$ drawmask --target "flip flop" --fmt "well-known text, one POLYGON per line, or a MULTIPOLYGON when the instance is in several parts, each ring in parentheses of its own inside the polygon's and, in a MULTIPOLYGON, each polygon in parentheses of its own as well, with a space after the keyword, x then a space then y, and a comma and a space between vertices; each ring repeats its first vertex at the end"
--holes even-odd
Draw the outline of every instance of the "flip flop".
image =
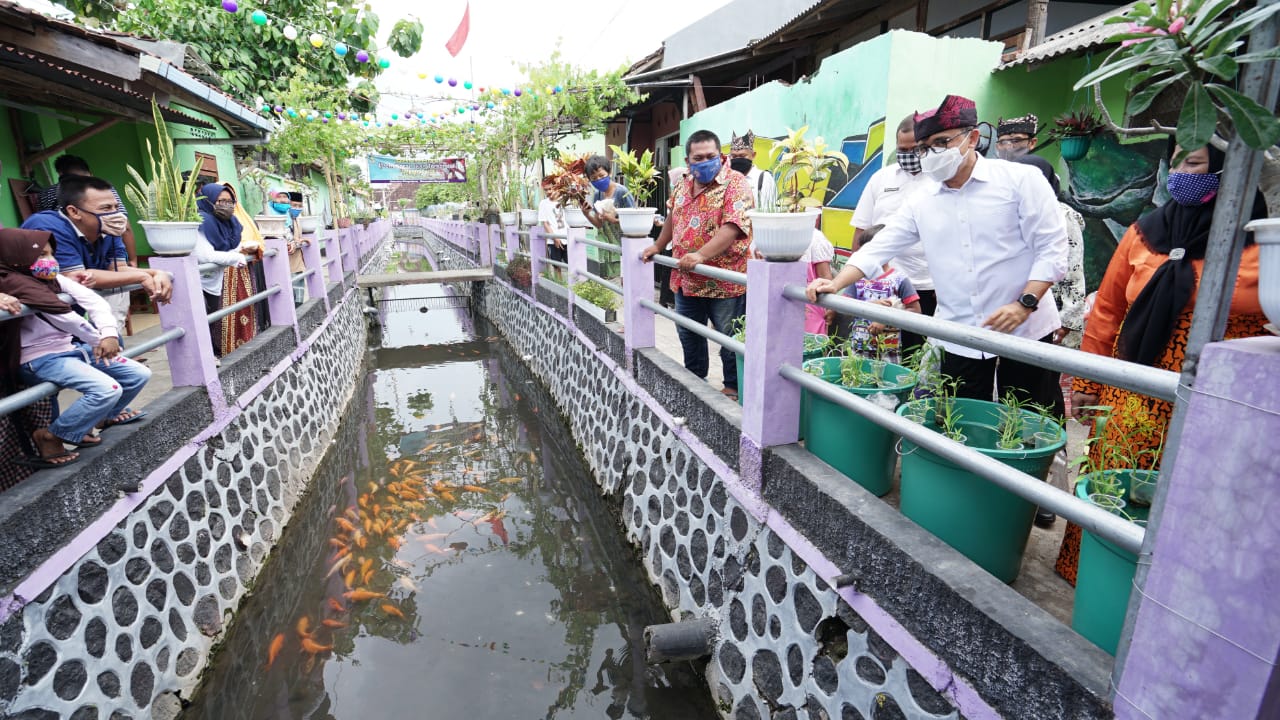
POLYGON ((113 418, 103 421, 102 429, 104 429, 119 425, 127 425, 138 421, 142 419, 147 415, 147 411, 132 411, 132 409, 126 408, 127 409, 116 415, 118 416, 126 414, 130 412, 135 412, 136 414, 123 420, 118 421, 113 418))
POLYGON ((102 440, 100 436, 91 436, 95 440, 91 442, 83 442, 77 443, 63 442, 64 446, 70 446, 80 450, 97 448, 102 445, 102 440))
POLYGON ((38 469, 47 469, 61 467, 74 463, 80 458, 77 454, 66 452, 48 458, 40 457, 24 457, 12 459, 12 462, 18 465, 38 469), (69 457, 70 455, 71 459, 61 463, 51 462, 54 460, 69 457))

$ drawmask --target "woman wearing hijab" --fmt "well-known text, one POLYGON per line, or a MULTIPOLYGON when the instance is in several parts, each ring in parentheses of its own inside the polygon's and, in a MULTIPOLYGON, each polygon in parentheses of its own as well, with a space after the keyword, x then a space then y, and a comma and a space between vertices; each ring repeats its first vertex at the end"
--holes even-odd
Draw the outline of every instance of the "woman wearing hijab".
MULTIPOLYGON (((1224 155, 1210 146, 1189 152, 1169 173, 1167 184, 1171 200, 1131 225, 1113 255, 1085 325, 1081 349, 1175 372, 1180 372, 1193 315, 1194 300, 1203 266, 1224 155)), ((1119 449, 1143 470, 1158 467, 1163 439, 1172 410, 1171 403, 1076 377, 1073 383, 1073 411, 1078 417, 1086 406, 1109 406, 1112 410, 1099 441, 1090 446, 1090 469, 1108 469, 1106 449, 1119 449)), ((1259 248, 1249 239, 1241 257, 1224 336, 1228 339, 1265 335, 1265 320, 1259 301, 1259 248)), ((1081 529, 1069 524, 1058 558, 1056 572, 1075 584, 1081 529)), ((1256 194, 1252 217, 1265 217, 1266 207, 1261 194, 1256 194)), ((1175 145, 1173 158, 1180 153, 1175 145)))
POLYGON ((64 446, 87 447, 102 443, 92 430, 139 420, 144 413, 129 411, 128 406, 152 375, 148 368, 120 355, 115 315, 103 297, 59 273, 58 263, 54 256, 55 242, 51 232, 0 229, 0 293, 14 298, 34 312, 30 316, 2 323, 3 373, 5 390, 47 382, 80 392, 82 396, 46 428, 36 429, 31 435, 38 457, 12 459, 16 464, 39 468, 56 467, 75 461, 79 454, 67 451, 64 446), (58 292, 68 293, 74 302, 85 309, 92 324, 72 311, 70 305, 59 298, 58 292), (13 338, 15 324, 18 338, 13 338))
MULTIPOLYGON (((230 186, 217 183, 208 183, 201 188, 197 206, 202 220, 196 245, 193 254, 200 264, 216 264, 219 268, 201 272, 201 284, 207 313, 211 313, 223 307, 228 297, 240 296, 240 300, 252 294, 245 253, 253 250, 240 251, 242 227, 235 215, 236 195, 230 186), (227 294, 228 284, 233 291, 227 294), (226 268, 234 268, 230 274, 226 268)), ((242 327, 252 338, 253 308, 249 308, 221 320, 209 324, 214 354, 219 357, 238 346, 235 339, 245 333, 237 331, 242 327)))

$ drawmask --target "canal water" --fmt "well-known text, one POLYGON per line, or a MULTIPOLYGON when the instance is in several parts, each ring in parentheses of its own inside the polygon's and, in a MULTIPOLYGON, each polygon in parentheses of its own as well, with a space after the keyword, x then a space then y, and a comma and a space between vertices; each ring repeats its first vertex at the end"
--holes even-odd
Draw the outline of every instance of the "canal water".
POLYGON ((483 319, 452 305, 439 285, 396 288, 383 306, 383 330, 366 379, 353 406, 364 416, 347 418, 308 492, 204 676, 204 685, 182 716, 190 720, 248 718, 384 719, 642 718, 694 720, 716 717, 703 677, 689 664, 655 668, 643 663, 642 629, 670 619, 597 487, 557 410, 526 368, 483 319))

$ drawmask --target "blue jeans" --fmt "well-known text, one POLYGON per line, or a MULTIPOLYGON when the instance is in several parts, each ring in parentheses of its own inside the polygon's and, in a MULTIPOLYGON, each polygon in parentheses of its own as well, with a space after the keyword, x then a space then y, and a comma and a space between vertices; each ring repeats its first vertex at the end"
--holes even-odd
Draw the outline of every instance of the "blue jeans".
MULTIPOLYGON (((745 313, 745 295, 734 298, 709 298, 685 295, 681 289, 675 293, 675 310, 679 314, 703 325, 710 321, 715 330, 731 336, 733 322, 745 313)), ((676 327, 682 347, 685 367, 699 378, 706 379, 709 366, 708 340, 682 327, 676 327)), ((735 353, 721 346, 720 355, 723 365, 724 387, 736 390, 738 386, 735 353)))
POLYGON ((21 379, 30 385, 48 381, 62 388, 70 388, 81 393, 82 397, 59 415, 49 427, 50 433, 65 442, 79 444, 95 425, 124 411, 151 377, 151 370, 133 360, 119 356, 112 360, 92 362, 92 347, 77 342, 75 350, 41 356, 21 366, 21 379))

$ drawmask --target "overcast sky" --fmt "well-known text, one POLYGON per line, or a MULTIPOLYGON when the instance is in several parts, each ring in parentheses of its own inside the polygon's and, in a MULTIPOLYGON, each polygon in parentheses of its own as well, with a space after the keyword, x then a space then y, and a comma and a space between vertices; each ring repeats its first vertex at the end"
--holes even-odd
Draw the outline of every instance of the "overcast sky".
MULTIPOLYGON (((408 60, 392 55, 392 66, 375 81, 384 94, 380 108, 384 113, 408 110, 412 100, 389 95, 395 93, 435 97, 450 91, 448 85, 437 85, 432 78, 437 74, 458 79, 455 96, 465 97, 461 82, 471 78, 477 86, 511 86, 522 78, 515 64, 548 59, 559 39, 562 57, 580 67, 608 70, 637 61, 660 47, 666 37, 729 2, 725 0, 599 0, 592 2, 561 0, 470 0, 470 35, 458 58, 451 57, 444 47, 463 15, 467 0, 369 0, 380 19, 380 41, 399 18, 417 14, 425 28, 421 52, 408 60), (418 79, 419 72, 428 74, 426 80, 418 79)), ((449 109, 448 102, 430 105, 431 112, 449 109)))

